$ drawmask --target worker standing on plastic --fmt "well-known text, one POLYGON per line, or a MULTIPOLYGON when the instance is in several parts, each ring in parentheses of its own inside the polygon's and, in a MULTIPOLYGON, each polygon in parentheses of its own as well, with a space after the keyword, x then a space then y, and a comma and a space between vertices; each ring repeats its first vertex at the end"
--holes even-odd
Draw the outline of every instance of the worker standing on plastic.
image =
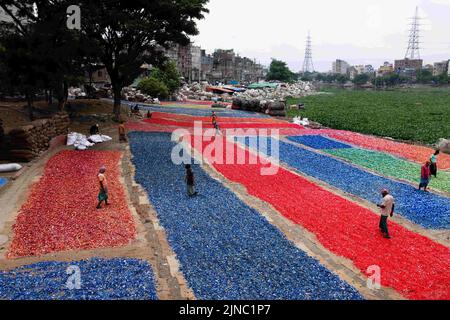
POLYGON ((216 135, 221 133, 217 120, 217 116, 215 112, 213 110, 212 115, 212 123, 216 131, 216 135))
POLYGON ((381 218, 380 222, 379 227, 384 237, 385 238, 389 239, 391 238, 389 234, 387 221, 388 221, 389 216, 393 217, 394 212, 395 208, 395 201, 393 196, 389 194, 389 190, 383 190, 381 194, 383 198, 382 203, 377 205, 381 210, 381 218))
POLYGON ((431 163, 432 162, 428 161, 421 167, 421 177, 420 181, 419 190, 420 190, 423 188, 426 193, 430 181, 431 173, 430 171, 431 163))
POLYGON ((102 166, 99 171, 98 178, 98 179, 100 186, 100 190, 98 196, 98 204, 96 208, 99 209, 101 208, 101 204, 105 201, 105 205, 108 205, 108 191, 107 180, 105 174, 106 170, 105 166, 102 166))
POLYGON ((195 183, 194 174, 191 165, 187 164, 185 167, 186 171, 186 175, 185 179, 187 186, 187 192, 189 197, 193 197, 198 195, 198 192, 195 191, 195 183))
POLYGON ((91 136, 94 135, 98 135, 99 133, 99 126, 100 125, 96 124, 92 126, 91 126, 90 130, 90 134, 91 136))
POLYGON ((119 142, 127 142, 126 134, 126 130, 124 125, 124 121, 121 121, 119 126, 118 128, 119 138, 119 142))
POLYGON ((436 152, 431 156, 430 160, 431 164, 430 167, 430 171, 431 175, 437 178, 437 158, 440 153, 440 150, 436 150, 436 152))

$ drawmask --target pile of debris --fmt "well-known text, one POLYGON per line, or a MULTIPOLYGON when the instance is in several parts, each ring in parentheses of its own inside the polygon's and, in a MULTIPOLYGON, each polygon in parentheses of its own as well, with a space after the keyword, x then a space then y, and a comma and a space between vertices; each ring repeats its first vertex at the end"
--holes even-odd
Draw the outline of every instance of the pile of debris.
POLYGON ((160 102, 158 98, 154 98, 141 92, 141 91, 135 88, 129 87, 125 87, 122 91, 122 99, 127 101, 134 102, 146 103, 155 104, 160 104, 160 102))
POLYGON ((68 129, 70 122, 68 114, 63 112, 57 114, 52 118, 33 121, 29 125, 14 129, 9 132, 10 144, 10 148, 9 153, 12 159, 19 161, 30 161, 48 149, 50 144, 50 140, 58 136, 67 134, 68 129))
POLYGON ((303 97, 309 95, 314 94, 314 87, 308 82, 300 81, 292 84, 281 84, 274 88, 253 89, 243 92, 234 94, 233 104, 232 108, 234 109, 250 111, 261 112, 274 116, 286 116, 286 100, 288 97, 297 98, 303 97))
POLYGON ((252 100, 256 99, 262 101, 267 101, 271 102, 276 101, 285 101, 289 97, 296 98, 300 98, 309 95, 314 94, 314 86, 309 82, 300 81, 295 83, 289 84, 280 84, 275 88, 251 89, 244 92, 234 94, 234 98, 239 98, 242 100, 252 100))
POLYGON ((239 110, 249 111, 263 113, 273 116, 282 116, 282 117, 286 116, 285 106, 286 108, 285 101, 271 101, 271 102, 263 100, 261 101, 257 99, 248 100, 237 98, 233 99, 232 109, 239 110))
POLYGON ((191 84, 186 84, 182 86, 179 91, 175 98, 178 101, 194 100, 207 101, 214 101, 231 102, 233 98, 231 94, 226 93, 220 94, 206 91, 209 86, 208 82, 204 82, 200 83, 195 82, 191 84))
POLYGON ((68 90, 68 94, 69 98, 75 99, 86 98, 87 96, 87 95, 81 88, 71 87, 68 90))
POLYGON ((442 138, 443 139, 440 139, 436 145, 436 148, 440 150, 442 152, 448 154, 450 154, 450 140, 442 138))

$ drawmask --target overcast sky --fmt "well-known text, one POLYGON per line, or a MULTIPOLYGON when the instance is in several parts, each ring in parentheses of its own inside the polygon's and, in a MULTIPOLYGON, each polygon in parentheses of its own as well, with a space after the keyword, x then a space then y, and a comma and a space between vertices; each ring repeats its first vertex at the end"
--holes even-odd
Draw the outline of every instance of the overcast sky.
POLYGON ((211 52, 216 48, 233 49, 241 55, 256 59, 262 63, 268 65, 272 57, 286 61, 293 71, 300 71, 303 61, 307 31, 311 31, 313 43, 313 59, 315 68, 319 71, 327 71, 331 69, 331 62, 337 58, 345 60, 352 64, 372 64, 377 67, 386 61, 403 58, 407 47, 409 18, 414 15, 415 7, 419 5, 419 14, 423 18, 421 27, 422 45, 421 55, 426 63, 450 59, 450 0, 274 0, 210 0, 208 7, 210 11, 206 18, 198 23, 200 35, 193 38, 194 43, 211 52))

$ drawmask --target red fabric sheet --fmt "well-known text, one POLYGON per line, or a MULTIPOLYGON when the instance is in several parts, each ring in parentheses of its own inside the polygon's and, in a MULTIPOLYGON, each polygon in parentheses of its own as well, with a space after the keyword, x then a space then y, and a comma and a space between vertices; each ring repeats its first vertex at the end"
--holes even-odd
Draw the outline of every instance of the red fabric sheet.
MULTIPOLYGON (((228 179, 241 184, 246 187, 249 193, 269 203, 284 216, 294 222, 301 225, 316 235, 321 244, 333 253, 351 260, 365 275, 369 266, 378 265, 381 269, 381 285, 393 288, 405 297, 412 299, 450 299, 450 250, 446 247, 390 221, 389 226, 392 240, 383 239, 378 229, 379 215, 357 204, 325 190, 304 178, 282 168, 274 176, 264 176, 260 174, 261 164, 251 165, 214 164, 215 168, 228 179)), ((233 143, 227 142, 225 152, 237 147, 233 143)), ((199 141, 204 150, 211 143, 199 141)), ((211 160, 210 155, 204 154, 205 158, 211 160)), ((250 154, 245 151, 246 157, 250 154)), ((191 142, 194 147, 194 139, 191 142)))

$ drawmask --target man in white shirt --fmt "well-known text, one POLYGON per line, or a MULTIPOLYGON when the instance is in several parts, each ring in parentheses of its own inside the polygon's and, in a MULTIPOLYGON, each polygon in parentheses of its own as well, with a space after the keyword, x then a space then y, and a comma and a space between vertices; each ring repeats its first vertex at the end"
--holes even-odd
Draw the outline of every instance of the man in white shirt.
POLYGON ((383 199, 382 203, 377 205, 377 206, 381 208, 381 218, 379 227, 381 231, 383 234, 384 238, 390 239, 391 238, 388 231, 387 221, 389 217, 393 217, 394 212, 395 208, 395 201, 393 196, 389 194, 389 190, 383 190, 381 194, 382 194, 383 199))

